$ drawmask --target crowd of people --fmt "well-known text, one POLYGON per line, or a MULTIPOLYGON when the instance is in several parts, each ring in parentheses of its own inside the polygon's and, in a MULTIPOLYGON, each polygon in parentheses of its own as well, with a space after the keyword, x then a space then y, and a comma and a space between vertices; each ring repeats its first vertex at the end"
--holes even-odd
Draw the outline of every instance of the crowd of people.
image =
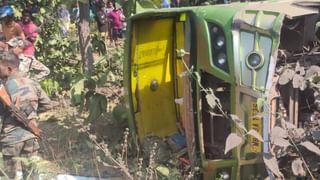
POLYGON ((26 9, 22 12, 22 16, 19 22, 15 20, 13 8, 9 5, 4 4, 0 9, 1 30, 0 31, 0 50, 3 52, 11 52, 17 55, 21 61, 19 67, 20 71, 24 73, 26 77, 32 78, 37 81, 43 80, 51 72, 48 68, 35 58, 35 42, 38 36, 38 27, 32 20, 32 13, 30 10, 26 9))
POLYGON ((97 24, 98 29, 104 39, 106 46, 111 45, 119 46, 119 38, 123 38, 123 34, 125 29, 125 17, 123 13, 123 11, 121 7, 117 7, 118 5, 114 2, 111 1, 105 2, 102 0, 96 0, 91 2, 91 8, 93 11, 97 24))

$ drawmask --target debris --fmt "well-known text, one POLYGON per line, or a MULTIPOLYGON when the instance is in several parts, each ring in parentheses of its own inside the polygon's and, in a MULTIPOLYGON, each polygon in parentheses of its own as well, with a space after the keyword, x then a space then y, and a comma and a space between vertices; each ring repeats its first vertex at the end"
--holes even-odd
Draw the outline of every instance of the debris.
POLYGON ((185 136, 180 135, 182 134, 177 133, 172 135, 166 139, 168 144, 170 148, 173 152, 176 152, 180 150, 185 147, 186 147, 186 141, 185 136))
POLYGON ((176 100, 175 98, 175 103, 179 105, 183 105, 183 98, 177 98, 176 100))
POLYGON ((320 130, 316 131, 313 131, 311 132, 312 136, 315 141, 320 141, 320 130))
POLYGON ((150 135, 144 138, 142 142, 143 154, 144 152, 145 159, 148 159, 154 143, 157 143, 156 157, 155 161, 158 163, 165 163, 170 159, 170 155, 171 155, 170 151, 168 148, 167 144, 166 144, 164 139, 158 136, 150 135))
POLYGON ((306 176, 306 171, 304 169, 303 165, 303 161, 299 158, 295 160, 292 162, 292 170, 295 176, 302 176, 302 177, 306 176))
POLYGON ((290 69, 286 69, 280 76, 278 84, 279 83, 281 85, 285 85, 290 82, 293 78, 295 74, 294 70, 290 69))
POLYGON ((161 165, 157 167, 156 168, 156 169, 162 176, 169 177, 170 171, 168 168, 162 165, 161 165))

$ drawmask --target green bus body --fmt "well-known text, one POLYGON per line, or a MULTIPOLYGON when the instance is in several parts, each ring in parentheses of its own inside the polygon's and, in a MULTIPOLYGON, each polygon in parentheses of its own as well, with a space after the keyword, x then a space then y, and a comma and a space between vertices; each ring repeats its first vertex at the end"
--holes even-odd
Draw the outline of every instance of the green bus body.
POLYGON ((306 17, 319 16, 319 11, 300 5, 293 5, 293 1, 279 2, 274 1, 261 3, 235 3, 222 5, 165 9, 143 12, 130 18, 127 28, 127 41, 125 45, 125 90, 127 97, 130 127, 134 134, 138 137, 139 143, 150 134, 165 137, 182 130, 186 138, 189 158, 193 166, 200 167, 202 179, 213 179, 225 174, 231 179, 263 179, 268 175, 262 159, 262 154, 269 152, 268 143, 269 128, 272 124, 269 110, 270 90, 275 69, 284 21, 306 17), (220 100, 224 111, 230 114, 234 114, 244 121, 246 129, 254 129, 265 139, 263 143, 250 136, 240 147, 233 149, 231 153, 224 154, 224 144, 228 134, 237 131, 236 127, 225 119, 218 116, 219 112, 211 108, 206 99, 206 94, 201 91, 202 88, 214 90, 215 94, 220 100), (194 77, 181 75, 190 69, 195 73, 194 77), (164 123, 171 127, 161 124, 161 113, 163 113, 164 123), (183 99, 183 103, 174 103, 179 99, 183 99), (181 128, 173 126, 177 124, 183 124, 181 128))

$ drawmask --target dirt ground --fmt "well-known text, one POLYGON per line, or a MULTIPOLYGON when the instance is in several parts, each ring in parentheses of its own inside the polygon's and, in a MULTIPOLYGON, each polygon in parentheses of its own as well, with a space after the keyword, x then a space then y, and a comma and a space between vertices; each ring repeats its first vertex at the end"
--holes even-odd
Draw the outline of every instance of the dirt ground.
MULTIPOLYGON (((40 122, 40 127, 43 131, 44 138, 40 142, 41 148, 40 153, 42 158, 50 162, 50 169, 44 169, 43 172, 46 173, 46 171, 51 174, 67 174, 80 176, 101 177, 105 178, 122 176, 119 170, 104 166, 96 160, 99 153, 86 135, 78 132, 78 127, 72 124, 83 117, 75 116, 77 110, 74 108, 59 109, 61 108, 55 110, 55 115, 48 120, 40 122)), ((104 139, 108 143, 110 147, 115 147, 120 142, 122 138, 119 134, 120 131, 124 131, 124 127, 120 127, 113 123, 113 118, 111 113, 106 113, 105 116, 93 125, 95 134, 104 139)), ((2 157, 0 159, 0 168, 3 169, 2 157)))
MULTIPOLYGON (((41 152, 43 158, 52 162, 58 167, 58 173, 64 173, 81 176, 105 177, 116 177, 121 176, 119 170, 104 166, 98 162, 97 156, 101 154, 96 148, 85 133, 78 132, 79 128, 76 124, 85 119, 86 113, 79 113, 77 108, 71 107, 57 107, 49 119, 41 122, 40 126, 44 133, 45 138, 41 142, 42 149, 41 152)), ((97 121, 92 124, 91 129, 92 134, 97 136, 99 140, 103 140, 107 143, 109 147, 112 147, 112 151, 117 151, 118 146, 121 144, 122 137, 120 132, 123 132, 126 127, 126 124, 121 124, 117 123, 111 112, 107 112, 97 121)))

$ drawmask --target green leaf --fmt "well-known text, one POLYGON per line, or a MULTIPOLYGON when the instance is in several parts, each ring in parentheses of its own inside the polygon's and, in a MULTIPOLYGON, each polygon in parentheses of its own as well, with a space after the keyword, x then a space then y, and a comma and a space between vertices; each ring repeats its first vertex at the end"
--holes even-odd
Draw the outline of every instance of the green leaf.
POLYGON ((245 126, 243 121, 236 115, 230 114, 230 116, 232 120, 236 125, 236 126, 240 128, 246 132, 247 132, 247 130, 245 126))
POLYGON ((43 8, 40 8, 40 14, 45 14, 46 12, 47 11, 43 8))
POLYGON ((234 133, 233 133, 229 134, 229 135, 226 140, 225 149, 225 153, 226 155, 229 151, 238 146, 242 143, 243 143, 243 138, 234 133))
POLYGON ((71 93, 71 103, 74 105, 79 105, 81 103, 84 89, 84 85, 85 79, 81 79, 81 80, 77 82, 77 83, 73 85, 70 91, 71 93))
POLYGON ((87 4, 88 2, 89 4, 89 0, 79 0, 79 2, 87 4))
POLYGON ((107 104, 107 100, 105 96, 100 94, 95 93, 91 98, 90 96, 89 103, 89 115, 87 119, 90 122, 94 122, 99 119, 100 116, 105 112, 106 112, 107 104))
MULTIPOLYGON (((57 40, 55 39, 49 41, 49 45, 53 45, 57 44, 57 40)), ((61 51, 57 51, 56 53, 60 52, 61 51)))

